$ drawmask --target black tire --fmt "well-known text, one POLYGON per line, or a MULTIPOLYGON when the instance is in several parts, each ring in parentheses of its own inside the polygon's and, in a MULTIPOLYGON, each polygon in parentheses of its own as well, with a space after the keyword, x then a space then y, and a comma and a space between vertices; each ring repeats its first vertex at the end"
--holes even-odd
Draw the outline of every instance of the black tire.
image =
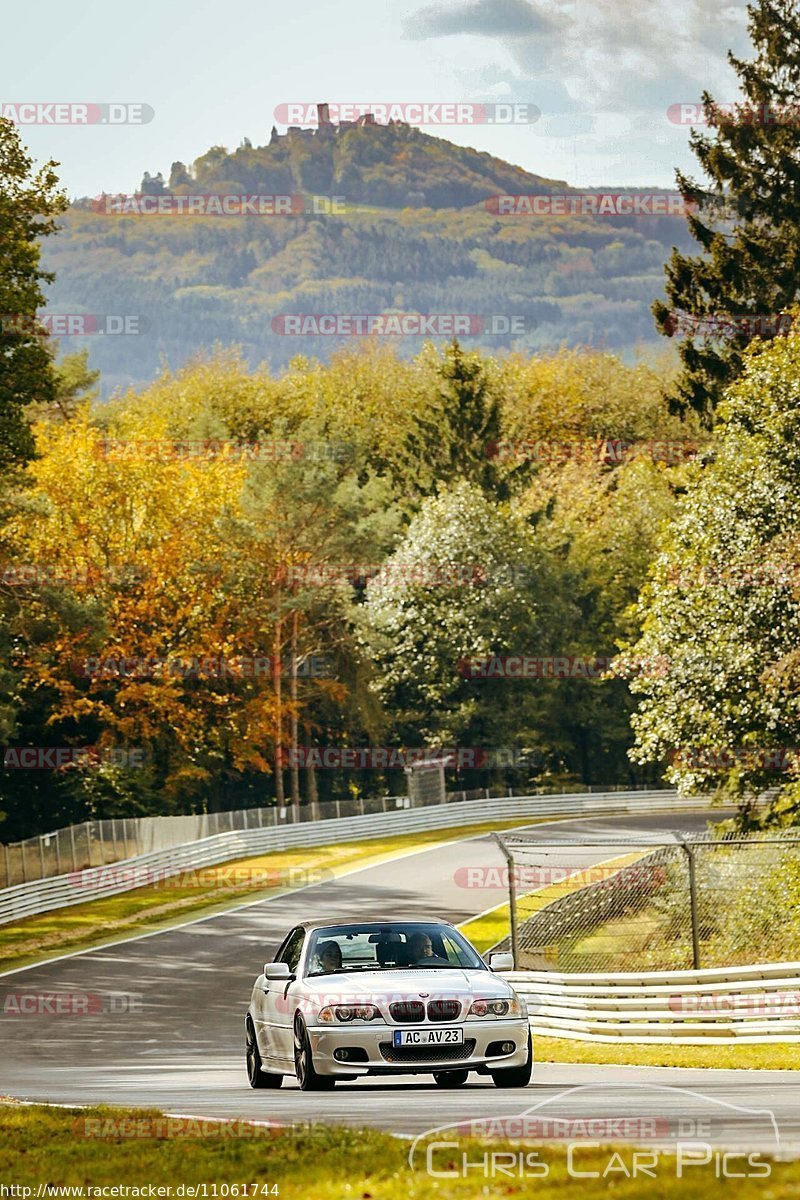
POLYGON ((529 1084, 532 1074, 533 1062, 532 1039, 529 1032, 528 1037, 528 1053, 526 1063, 520 1067, 502 1069, 490 1072, 495 1086, 506 1088, 520 1088, 525 1087, 529 1084))
POLYGON ((456 1070, 438 1072, 434 1073, 434 1080, 439 1087, 448 1088, 452 1088, 459 1087, 466 1083, 470 1071, 462 1069, 456 1070))
POLYGON ((246 1059, 248 1080, 251 1088, 257 1089, 270 1088, 280 1088, 284 1077, 279 1074, 268 1073, 264 1069, 252 1023, 249 1019, 246 1023, 246 1059))
POLYGON ((304 1091, 324 1091, 333 1089, 336 1081, 333 1076, 324 1076, 317 1073, 313 1063, 313 1056, 307 1031, 299 1013, 295 1018, 294 1027, 294 1052, 295 1072, 300 1089, 304 1091))

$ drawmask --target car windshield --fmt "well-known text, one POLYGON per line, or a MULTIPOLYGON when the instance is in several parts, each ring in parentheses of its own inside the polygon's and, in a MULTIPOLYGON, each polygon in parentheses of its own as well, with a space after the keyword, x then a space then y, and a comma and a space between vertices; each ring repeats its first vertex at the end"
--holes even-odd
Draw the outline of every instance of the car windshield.
POLYGON ((409 969, 460 969, 487 970, 486 966, 475 950, 459 932, 449 925, 426 922, 366 923, 331 926, 315 930, 311 936, 305 972, 306 976, 318 976, 344 972, 409 969))

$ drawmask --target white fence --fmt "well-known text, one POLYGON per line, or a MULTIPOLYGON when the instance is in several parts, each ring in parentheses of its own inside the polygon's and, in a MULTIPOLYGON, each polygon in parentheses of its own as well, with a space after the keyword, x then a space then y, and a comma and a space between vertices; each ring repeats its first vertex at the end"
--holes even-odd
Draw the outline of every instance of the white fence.
POLYGON ((800 962, 705 969, 617 974, 566 974, 554 972, 509 972, 503 974, 527 1003, 533 1034, 599 1043, 706 1045, 800 1042, 800 962))
POLYGON ((707 806, 706 798, 680 798, 671 790, 566 794, 476 800, 309 822, 282 827, 256 828, 220 834, 176 847, 137 856, 106 866, 24 883, 0 890, 0 925, 54 909, 131 890, 160 878, 245 857, 300 846, 314 846, 521 817, 530 821, 549 817, 689 810, 707 806))

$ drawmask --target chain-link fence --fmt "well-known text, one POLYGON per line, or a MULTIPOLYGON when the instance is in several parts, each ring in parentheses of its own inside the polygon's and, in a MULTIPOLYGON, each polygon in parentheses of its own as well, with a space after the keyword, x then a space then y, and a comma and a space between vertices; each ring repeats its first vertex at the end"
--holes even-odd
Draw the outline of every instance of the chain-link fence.
POLYGON ((309 806, 279 808, 275 806, 200 814, 90 821, 16 843, 0 846, 0 888, 92 867, 100 867, 131 857, 173 847, 222 833, 291 824, 295 822, 350 816, 383 811, 408 804, 408 798, 384 798, 375 800, 340 801, 309 806))
POLYGON ((729 832, 714 831, 689 837, 678 834, 636 840, 601 838, 546 842, 531 835, 498 838, 508 859, 510 936, 496 948, 513 950, 518 969, 570 972, 616 972, 679 969, 800 960, 800 829, 741 837, 729 832))
MULTIPOLYGON (((279 808, 274 806, 197 814, 89 821, 15 843, 0 846, 0 888, 92 867, 100 867, 137 855, 169 848, 222 833, 311 821, 380 813, 398 809, 513 795, 560 794, 564 788, 523 788, 493 787, 453 792, 442 795, 443 771, 425 772, 425 786, 420 786, 409 777, 409 795, 359 798, 279 808)), ((638 790, 627 785, 597 787, 573 785, 569 792, 616 791, 638 790)))

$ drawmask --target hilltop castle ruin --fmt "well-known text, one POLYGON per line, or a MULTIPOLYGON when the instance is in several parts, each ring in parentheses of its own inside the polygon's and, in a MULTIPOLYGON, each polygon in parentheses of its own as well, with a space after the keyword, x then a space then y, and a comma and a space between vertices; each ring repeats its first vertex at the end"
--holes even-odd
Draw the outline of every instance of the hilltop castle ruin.
POLYGON ((326 103, 317 103, 316 107, 317 119, 317 127, 305 127, 297 125, 288 125, 285 135, 279 135, 276 126, 272 127, 270 144, 277 142, 281 136, 290 136, 296 138, 328 138, 350 129, 377 125, 373 112, 362 113, 355 120, 342 120, 337 123, 332 122, 330 118, 330 105, 326 103))

